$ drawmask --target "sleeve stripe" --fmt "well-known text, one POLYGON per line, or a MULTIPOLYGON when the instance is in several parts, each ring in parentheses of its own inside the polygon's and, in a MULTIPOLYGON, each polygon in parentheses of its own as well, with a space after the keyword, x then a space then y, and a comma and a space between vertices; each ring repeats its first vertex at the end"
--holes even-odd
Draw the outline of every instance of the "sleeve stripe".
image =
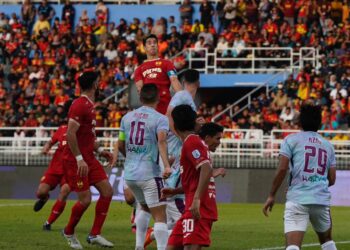
POLYGON ((203 161, 198 164, 197 164, 195 168, 198 169, 203 165, 207 163, 211 166, 211 164, 209 160, 203 160, 203 161))

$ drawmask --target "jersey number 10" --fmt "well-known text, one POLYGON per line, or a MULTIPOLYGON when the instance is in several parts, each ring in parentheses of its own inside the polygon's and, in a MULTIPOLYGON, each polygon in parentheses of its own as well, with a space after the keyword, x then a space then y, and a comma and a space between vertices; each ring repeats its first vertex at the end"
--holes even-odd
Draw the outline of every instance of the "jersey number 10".
POLYGON ((139 145, 141 146, 144 145, 145 124, 145 122, 137 122, 133 121, 132 123, 131 121, 131 130, 130 134, 129 141, 130 144, 139 145), (135 130, 135 126, 136 128, 136 133, 135 130))
POLYGON ((322 176, 323 176, 325 172, 327 164, 327 151, 323 149, 314 147, 315 146, 305 146, 305 161, 304 172, 310 173, 314 173, 315 171, 315 169, 313 168, 309 168, 309 162, 311 157, 317 157, 318 159, 318 165, 316 173, 322 176))

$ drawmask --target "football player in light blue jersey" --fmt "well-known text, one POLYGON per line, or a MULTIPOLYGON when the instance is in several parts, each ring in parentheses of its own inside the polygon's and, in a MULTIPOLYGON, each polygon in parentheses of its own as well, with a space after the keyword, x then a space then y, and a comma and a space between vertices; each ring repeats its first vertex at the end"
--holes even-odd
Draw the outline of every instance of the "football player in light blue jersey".
POLYGON ((263 208, 263 213, 268 217, 268 211, 271 211, 275 200, 275 195, 283 181, 289 169, 289 184, 287 194, 287 200, 284 215, 284 229, 286 240, 287 250, 300 250, 303 239, 309 220, 318 236, 322 250, 337 250, 336 246, 331 236, 332 226, 330 212, 330 203, 331 195, 328 187, 334 185, 336 177, 336 165, 334 149, 332 145, 320 135, 317 132, 321 124, 321 111, 320 107, 307 104, 301 107, 300 121, 303 131, 286 137, 281 145, 279 165, 269 196, 263 208))
POLYGON ((136 250, 144 249, 144 241, 150 219, 149 211, 155 221, 154 228, 154 232, 157 243, 157 250, 165 250, 168 238, 168 229, 166 223, 166 202, 161 199, 160 194, 163 187, 163 181, 160 167, 158 163, 158 153, 161 157, 164 165, 164 169, 163 178, 169 177, 171 170, 168 158, 166 137, 169 129, 169 123, 167 117, 159 113, 155 109, 159 99, 159 91, 155 84, 147 84, 142 87, 140 94, 140 99, 143 106, 129 113, 122 118, 121 125, 121 130, 118 145, 119 151, 126 157, 124 165, 124 178, 129 188, 131 189, 142 209, 138 213, 136 217, 136 250))

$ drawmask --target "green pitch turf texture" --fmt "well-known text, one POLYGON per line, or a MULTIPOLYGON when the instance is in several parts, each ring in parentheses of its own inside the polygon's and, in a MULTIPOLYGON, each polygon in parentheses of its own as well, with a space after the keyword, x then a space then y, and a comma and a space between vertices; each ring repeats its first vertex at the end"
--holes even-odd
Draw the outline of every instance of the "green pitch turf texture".
MULTIPOLYGON (((219 221, 214 224, 212 234, 212 245, 210 249, 223 250, 238 250, 279 247, 284 245, 283 226, 283 205, 276 205, 270 217, 266 219, 261 212, 262 204, 219 204, 219 221)), ((42 230, 42 225, 49 215, 53 201, 49 201, 41 211, 37 213, 33 212, 33 208, 34 201, 26 200, 0 200, 0 249, 32 250, 47 249, 69 249, 65 240, 61 235, 61 231, 68 219, 73 201, 68 201, 65 211, 52 227, 52 232, 46 232, 42 230)), ((129 250, 134 249, 134 242, 135 236, 130 229, 130 218, 131 208, 124 203, 113 201, 104 227, 103 234, 106 238, 116 244, 114 249, 129 250)), ((336 245, 339 250, 346 250, 350 249, 350 207, 333 207, 332 211, 333 225, 334 223, 333 235, 335 242, 348 242, 336 245)), ((93 221, 95 203, 92 203, 77 227, 77 235, 85 249, 98 249, 98 247, 88 245, 85 240, 93 221)), ((304 241, 305 244, 313 243, 317 243, 317 238, 310 226, 304 241)), ((154 242, 147 250, 152 250, 156 249, 154 242)), ((303 249, 320 249, 319 245, 303 249)))

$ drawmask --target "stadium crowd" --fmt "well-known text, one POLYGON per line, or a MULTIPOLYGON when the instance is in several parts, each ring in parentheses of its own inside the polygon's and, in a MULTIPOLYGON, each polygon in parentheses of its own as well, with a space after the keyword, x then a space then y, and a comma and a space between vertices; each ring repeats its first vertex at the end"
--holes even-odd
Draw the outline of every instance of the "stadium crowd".
MULTIPOLYGON (((186 67, 186 53, 173 57, 186 48, 198 49, 195 56, 202 57, 200 48, 217 49, 221 57, 250 57, 241 50, 248 47, 291 47, 297 50, 301 47, 316 47, 321 55, 320 64, 314 68, 308 64, 295 75, 291 75, 267 96, 263 93, 253 99, 251 107, 235 117, 223 114, 218 122, 228 128, 260 128, 267 132, 274 128, 295 129, 299 108, 302 102, 308 100, 323 106, 322 128, 329 130, 348 127, 350 123, 350 55, 350 30, 349 3, 345 0, 341 1, 311 0, 226 0, 221 0, 216 4, 204 0, 200 5, 200 20, 193 20, 194 7, 189 0, 185 0, 179 7, 181 20, 175 20, 174 15, 156 20, 150 17, 143 21, 136 17, 129 24, 125 19, 111 20, 107 6, 100 0, 96 6, 95 16, 88 16, 86 10, 79 18, 79 22, 74 24, 75 8, 68 0, 64 4, 61 18, 56 16, 54 10, 46 0, 36 7, 30 0, 26 0, 22 6, 20 17, 13 13, 0 13, 0 126, 22 126, 31 127, 60 125, 66 115, 66 103, 79 95, 77 79, 83 71, 99 71, 101 96, 97 106, 97 127, 119 127, 121 118, 129 110, 127 94, 123 95, 118 103, 100 101, 129 84, 135 69, 146 58, 142 41, 143 37, 150 33, 156 34, 159 39, 159 56, 172 59, 178 71, 186 67), (214 19, 218 20, 218 26, 214 25, 214 19)), ((211 106, 203 103, 198 110, 208 121, 222 110, 226 104, 211 106)), ((221 67, 243 67, 244 65, 223 65, 221 67)), ((278 53, 270 51, 270 56, 279 57, 278 53)))

